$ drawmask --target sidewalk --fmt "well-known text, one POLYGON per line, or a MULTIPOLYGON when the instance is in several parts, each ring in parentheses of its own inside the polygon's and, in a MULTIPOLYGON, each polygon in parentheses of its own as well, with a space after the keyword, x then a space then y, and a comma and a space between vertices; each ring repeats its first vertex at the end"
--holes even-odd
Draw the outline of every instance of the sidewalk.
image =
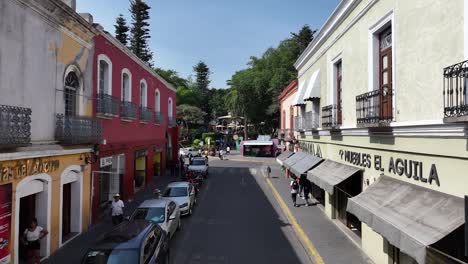
MULTIPOLYGON (((373 263, 358 246, 345 235, 325 214, 318 206, 311 206, 307 207, 303 206, 297 207, 293 207, 289 187, 290 179, 286 179, 279 164, 268 163, 272 170, 270 181, 296 219, 298 223, 314 246, 325 263, 338 264, 358 264, 373 263)), ((302 198, 298 197, 298 204, 306 204, 302 198)))
MULTIPOLYGON (((107 219, 89 228, 88 230, 64 245, 52 255, 41 263, 52 264, 61 264, 65 263, 70 264, 80 264, 81 259, 88 249, 100 236, 109 231, 113 228, 113 227, 110 216, 107 219)), ((155 182, 149 185, 143 190, 137 193, 132 201, 125 203, 124 215, 130 215, 138 206, 142 202, 153 197, 153 190, 157 188, 163 190, 167 184, 177 179, 171 176, 160 176, 155 178, 155 182)))

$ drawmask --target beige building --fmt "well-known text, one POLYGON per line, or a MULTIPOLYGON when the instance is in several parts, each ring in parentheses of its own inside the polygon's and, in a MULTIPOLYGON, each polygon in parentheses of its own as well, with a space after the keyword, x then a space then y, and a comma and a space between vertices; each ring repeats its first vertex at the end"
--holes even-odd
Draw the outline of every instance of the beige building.
POLYGON ((299 125, 295 126, 299 149, 321 157, 325 160, 306 174, 315 186, 314 196, 322 202, 325 213, 353 238, 375 263, 463 263, 468 261, 464 254, 464 196, 468 194, 468 149, 466 124, 468 113, 466 85, 468 66, 463 62, 468 56, 468 1, 458 0, 342 0, 294 66, 298 69, 298 94, 303 97, 295 103, 299 125))

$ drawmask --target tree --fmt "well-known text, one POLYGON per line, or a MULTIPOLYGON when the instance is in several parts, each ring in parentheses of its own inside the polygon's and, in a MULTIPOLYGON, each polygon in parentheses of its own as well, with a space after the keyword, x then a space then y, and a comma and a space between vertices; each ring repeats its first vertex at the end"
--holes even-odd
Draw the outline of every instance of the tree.
POLYGON ((120 41, 123 45, 127 46, 128 42, 128 35, 129 27, 128 27, 125 19, 121 13, 116 19, 116 24, 114 25, 115 29, 115 35, 116 39, 120 41))
POLYGON ((313 39, 313 37, 316 32, 316 30, 314 30, 312 31, 308 25, 304 25, 299 32, 300 33, 291 33, 291 36, 292 34, 294 40, 298 43, 299 47, 299 53, 301 54, 306 49, 309 44, 313 39))
POLYGON ((176 87, 183 86, 188 88, 189 86, 188 81, 185 79, 179 76, 178 72, 170 69, 166 70, 159 68, 154 68, 154 71, 162 77, 167 81, 174 85, 176 87))
POLYGON ((206 113, 207 113, 206 117, 205 122, 208 123, 211 116, 211 107, 209 104, 209 89, 208 89, 210 82, 210 77, 209 79, 211 73, 207 64, 202 61, 198 62, 193 68, 194 72, 195 72, 196 78, 193 89, 196 100, 198 102, 197 106, 202 109, 206 113))
POLYGON ((149 48, 148 41, 150 39, 149 28, 149 13, 150 7, 142 0, 130 0, 131 6, 129 11, 131 12, 132 22, 130 44, 130 48, 134 54, 144 61, 151 65, 152 61, 153 55, 149 48))
POLYGON ((228 111, 228 110, 225 103, 225 98, 228 91, 227 89, 214 89, 214 88, 210 90, 209 103, 209 104, 211 108, 212 120, 213 120, 217 117, 227 115, 228 111))
POLYGON ((192 90, 184 86, 180 86, 177 88, 176 95, 176 99, 178 104, 182 105, 186 104, 187 105, 195 105, 196 101, 194 97, 194 94, 192 90))
POLYGON ((184 104, 182 104, 177 106, 176 111, 177 109, 177 118, 182 121, 185 125, 187 129, 188 132, 189 130, 189 124, 198 124, 203 122, 206 115, 206 113, 204 112, 199 108, 195 106, 184 104))

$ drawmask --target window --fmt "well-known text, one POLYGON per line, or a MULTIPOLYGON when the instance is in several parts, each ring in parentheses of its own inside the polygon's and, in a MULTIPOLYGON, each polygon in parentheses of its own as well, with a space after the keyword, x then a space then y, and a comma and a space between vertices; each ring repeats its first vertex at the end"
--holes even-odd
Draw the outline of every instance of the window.
POLYGON ((101 53, 98 57, 98 94, 107 94, 111 95, 112 93, 112 86, 111 84, 112 80, 111 76, 112 70, 112 64, 110 60, 106 55, 102 54, 101 53))
POLYGON ((172 119, 173 115, 173 109, 172 98, 169 98, 168 101, 168 117, 171 117, 172 119))
POLYGON ((77 95, 80 85, 79 80, 77 75, 74 71, 70 71, 67 75, 65 79, 64 91, 65 109, 65 115, 68 116, 75 116, 77 113, 77 95))
POLYGON ((156 112, 160 112, 161 111, 160 106, 160 93, 158 89, 156 89, 155 92, 155 110, 156 112))
POLYGON ((380 119, 392 119, 393 108, 392 103, 392 95, 393 97, 392 88, 392 35, 391 26, 382 32, 379 36, 379 81, 380 99, 379 97, 380 105, 380 119))
POLYGON ((335 75, 336 81, 335 79, 336 85, 336 96, 337 116, 337 122, 338 124, 342 124, 342 62, 341 60, 337 62, 336 62, 334 67, 335 67, 335 75))
POLYGON ((140 106, 143 107, 147 107, 147 87, 145 79, 140 82, 140 106))
POLYGON ((283 111, 282 114, 283 112, 282 119, 282 128, 286 128, 286 112, 284 109, 283 111))
POLYGON ((131 102, 131 73, 126 69, 125 68, 122 72, 122 101, 131 102))

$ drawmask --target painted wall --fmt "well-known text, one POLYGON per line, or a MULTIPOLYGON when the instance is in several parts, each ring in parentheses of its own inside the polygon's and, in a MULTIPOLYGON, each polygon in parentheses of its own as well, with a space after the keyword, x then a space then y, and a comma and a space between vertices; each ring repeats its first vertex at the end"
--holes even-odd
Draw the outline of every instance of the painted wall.
POLYGON ((291 117, 290 110, 291 106, 296 96, 297 91, 297 87, 294 92, 290 93, 284 98, 282 100, 280 104, 281 114, 281 128, 286 129, 288 129, 293 128, 289 125, 291 124, 291 120, 290 115, 291 117), (285 118, 286 119, 283 119, 283 111, 286 113, 285 118), (283 120, 287 120, 286 121, 285 124, 283 124, 283 120))
POLYGON ((52 9, 48 14, 52 19, 46 22, 45 18, 30 8, 30 4, 49 6, 51 3, 44 0, 34 2, 28 1, 24 6, 17 1, 0 1, 0 59, 0 89, 2 93, 0 104, 32 108, 31 138, 33 142, 54 140, 55 120, 55 113, 64 113, 64 100, 63 89, 65 72, 70 65, 76 66, 81 73, 82 86, 80 91, 79 106, 81 115, 90 115, 92 107, 91 93, 92 53, 92 39, 93 33, 59 8, 52 9))

